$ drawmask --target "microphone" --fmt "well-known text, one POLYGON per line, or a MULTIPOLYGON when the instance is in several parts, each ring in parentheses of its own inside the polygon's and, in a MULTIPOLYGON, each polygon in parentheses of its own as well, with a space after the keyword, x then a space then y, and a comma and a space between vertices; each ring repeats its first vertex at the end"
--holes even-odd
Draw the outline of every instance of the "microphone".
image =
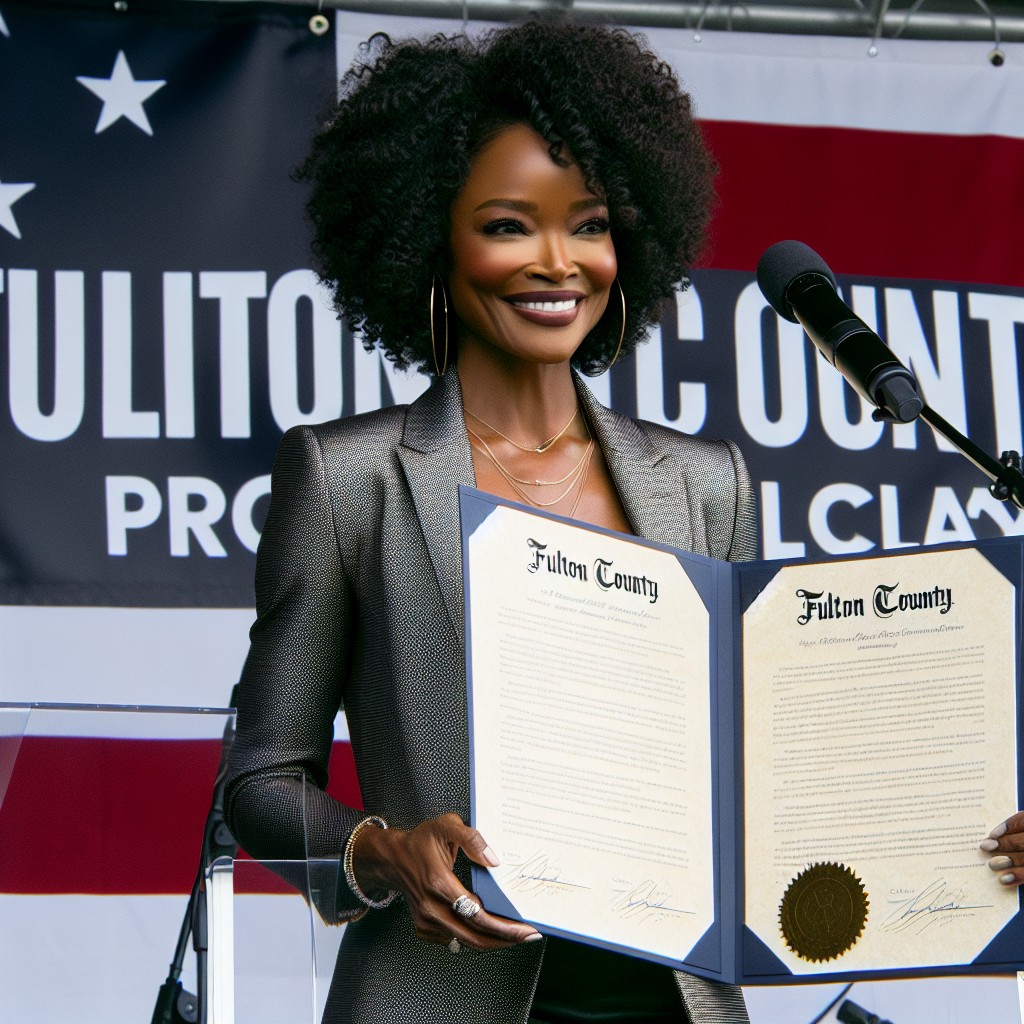
POLYGON ((858 1005, 849 1000, 845 1000, 837 1012, 836 1019, 844 1024, 891 1024, 891 1022, 884 1020, 878 1016, 867 1011, 858 1005))
POLYGON ((793 323, 800 323, 816 347, 860 395, 877 408, 872 418, 897 423, 909 423, 916 419, 924 407, 915 378, 886 345, 840 298, 835 277, 825 261, 802 241, 779 241, 763 253, 757 267, 757 280, 762 293, 779 316, 793 323))

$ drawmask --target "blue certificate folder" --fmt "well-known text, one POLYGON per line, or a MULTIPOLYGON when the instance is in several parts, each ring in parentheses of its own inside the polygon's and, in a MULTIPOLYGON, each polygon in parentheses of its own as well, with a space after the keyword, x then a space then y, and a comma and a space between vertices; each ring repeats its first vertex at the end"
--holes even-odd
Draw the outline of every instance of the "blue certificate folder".
MULTIPOLYGON (((1024 967, 1024 917, 1017 899, 1016 912, 970 962, 909 967, 897 963, 880 970, 843 970, 842 955, 818 966, 827 973, 794 973, 747 924, 745 889, 745 858, 758 856, 757 838, 744 836, 744 775, 743 748, 743 614, 785 566, 808 566, 803 560, 742 563, 728 563, 578 523, 461 486, 460 502, 466 610, 466 639, 471 765, 476 765, 472 720, 473 695, 472 626, 470 610, 470 537, 501 506, 662 551, 676 557, 708 610, 710 623, 710 652, 714 922, 695 945, 677 959, 655 955, 531 921, 540 931, 650 959, 688 972, 724 982, 756 985, 811 983, 922 976, 1010 973, 1024 967)), ((1014 636, 1005 640, 1012 645, 1013 684, 1016 692, 1015 724, 1018 762, 1020 758, 1021 669, 1019 656, 1024 585, 1024 537, 1009 537, 911 551, 922 554, 973 548, 1014 587, 1014 636)), ((473 866, 473 887, 488 911, 516 920, 524 919, 487 870, 473 866)), ((833 559, 821 565, 871 558, 907 557, 907 550, 888 553, 874 551, 854 558, 833 559)), ((1005 807, 1005 817, 1024 805, 1020 779, 1017 775, 1017 807, 1005 807)), ((475 773, 471 781, 473 822, 478 821, 475 773)), ((1016 774, 1015 763, 1005 770, 1016 774)), ((1000 888, 994 875, 990 885, 1000 888)), ((991 873, 984 868, 985 883, 991 873)))

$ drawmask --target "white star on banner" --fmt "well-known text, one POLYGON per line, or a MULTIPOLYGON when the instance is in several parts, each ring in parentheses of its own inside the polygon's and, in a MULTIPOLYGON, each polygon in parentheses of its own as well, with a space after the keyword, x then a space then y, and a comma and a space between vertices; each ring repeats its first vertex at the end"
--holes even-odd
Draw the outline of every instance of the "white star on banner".
POLYGON ((31 190, 35 188, 35 183, 4 184, 0 182, 0 226, 16 238, 20 240, 21 234, 11 209, 14 203, 31 190))
POLYGON ((123 116, 150 136, 153 132, 142 104, 166 84, 165 80, 136 81, 133 77, 123 50, 119 50, 109 79, 78 76, 76 80, 104 101, 95 130, 96 134, 101 133, 123 116))

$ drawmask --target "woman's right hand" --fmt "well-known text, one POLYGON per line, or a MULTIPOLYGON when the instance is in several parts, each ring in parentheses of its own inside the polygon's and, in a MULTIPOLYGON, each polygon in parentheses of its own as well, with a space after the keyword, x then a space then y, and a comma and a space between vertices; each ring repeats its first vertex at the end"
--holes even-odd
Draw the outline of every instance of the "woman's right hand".
POLYGON ((465 889, 452 871, 460 847, 469 859, 484 867, 497 867, 499 862, 478 831, 465 825, 457 814, 449 813, 422 823, 412 830, 382 829, 369 825, 361 830, 355 841, 352 863, 356 880, 363 891, 396 890, 403 895, 410 908, 417 936, 425 942, 448 945, 454 936, 460 944, 483 951, 539 939, 541 935, 531 926, 490 914, 483 909, 480 899, 465 889), (482 908, 473 918, 466 918, 456 913, 451 906, 461 896, 467 896, 482 908))
POLYGON ((1024 884, 1024 812, 1017 812, 993 829, 985 840, 980 843, 980 848, 988 854, 996 854, 988 860, 989 869, 998 874, 1000 883, 1008 887, 1016 888, 1024 884))

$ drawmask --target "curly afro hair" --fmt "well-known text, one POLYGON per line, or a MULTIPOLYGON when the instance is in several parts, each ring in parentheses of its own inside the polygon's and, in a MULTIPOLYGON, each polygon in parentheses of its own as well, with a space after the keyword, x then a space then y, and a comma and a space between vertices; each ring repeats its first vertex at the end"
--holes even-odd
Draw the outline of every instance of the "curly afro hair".
MULTIPOLYGON (((565 165, 567 156, 577 162, 589 187, 606 201, 627 311, 621 354, 627 354, 660 317, 661 301, 682 284, 701 247, 712 202, 715 167, 692 116, 690 102, 669 66, 645 48, 645 41, 625 31, 578 24, 533 22, 492 31, 476 39, 460 36, 393 42, 385 35, 376 35, 364 46, 365 59, 346 74, 341 99, 297 175, 313 185, 307 209, 314 231, 313 250, 319 274, 333 289, 336 306, 353 329, 362 329, 368 349, 378 343, 398 367, 433 368, 428 305, 433 276, 448 260, 449 211, 467 177, 475 154, 507 124, 528 123, 548 142, 552 159, 565 165)), ((581 344, 572 361, 585 374, 601 373, 614 358, 622 327, 618 303, 609 303, 609 310, 581 344)))

